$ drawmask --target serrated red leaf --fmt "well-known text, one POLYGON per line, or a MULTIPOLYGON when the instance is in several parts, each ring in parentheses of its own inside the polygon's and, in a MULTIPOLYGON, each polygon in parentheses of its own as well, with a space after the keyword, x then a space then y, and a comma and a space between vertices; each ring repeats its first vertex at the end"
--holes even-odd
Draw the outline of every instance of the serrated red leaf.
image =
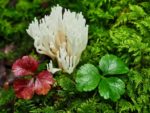
POLYGON ((22 59, 15 60, 17 61, 13 64, 12 69, 13 72, 15 76, 21 76, 28 75, 32 75, 35 70, 37 70, 38 66, 38 62, 33 58, 30 56, 23 56, 22 59))
POLYGON ((29 80, 25 79, 17 79, 16 81, 15 79, 13 86, 16 96, 19 98, 27 99, 31 99, 34 93, 34 80, 32 79, 29 80))
POLYGON ((39 74, 36 79, 35 84, 35 92, 39 95, 46 95, 51 88, 51 86, 54 82, 54 81, 53 77, 51 73, 47 71, 43 71, 40 73, 39 74))

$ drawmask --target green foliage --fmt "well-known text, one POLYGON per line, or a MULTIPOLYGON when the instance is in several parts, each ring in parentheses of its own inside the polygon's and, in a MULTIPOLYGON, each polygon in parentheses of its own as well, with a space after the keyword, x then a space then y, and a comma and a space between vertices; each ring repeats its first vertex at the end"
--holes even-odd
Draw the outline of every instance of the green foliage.
POLYGON ((106 99, 110 98, 114 101, 118 100, 120 98, 120 94, 121 96, 125 91, 125 86, 124 82, 120 79, 116 77, 109 77, 111 78, 106 78, 101 80, 99 86, 98 87, 100 95, 104 97, 106 99))
POLYGON ((3 113, 11 112, 13 108, 13 107, 14 102, 13 104, 14 99, 14 95, 15 97, 13 90, 13 89, 6 90, 2 89, 0 89, 0 112, 3 113))
POLYGON ((96 101, 95 101, 91 99, 92 100, 89 100, 81 104, 79 108, 77 110, 78 113, 86 113, 84 112, 89 113, 96 113, 96 101))
POLYGON ((115 74, 123 74, 128 72, 130 70, 128 68, 121 59, 113 55, 106 54, 108 55, 103 56, 100 61, 99 64, 100 69, 103 71, 104 75, 115 74))
POLYGON ((113 100, 113 101, 117 101, 120 97, 125 91, 125 86, 124 82, 120 79, 116 77, 114 77, 104 78, 108 76, 108 75, 112 75, 113 76, 119 74, 124 74, 128 72, 129 70, 122 60, 116 56, 107 54, 108 55, 103 56, 100 61, 99 63, 99 67, 103 73, 103 76, 99 74, 99 72, 97 68, 94 65, 90 64, 86 64, 81 67, 77 72, 77 74, 75 78, 76 84, 77 89, 80 91, 89 91, 94 90, 98 85, 98 90, 100 95, 104 97, 104 99, 109 99, 109 98, 113 100))
MULTIPOLYGON (((99 96, 98 91, 93 91, 86 93, 82 92, 78 92, 67 85, 74 84, 74 79, 76 74, 76 70, 72 75, 65 75, 67 78, 64 77, 65 74, 59 73, 54 76, 59 82, 52 89, 47 96, 37 96, 32 99, 27 101, 18 99, 15 99, 12 90, 4 91, 0 90, 1 97, 0 100, 0 113, 6 113, 10 112, 18 113, 22 112, 29 113, 36 113, 40 112, 47 113, 87 113, 90 111, 97 113, 149 113, 150 107, 150 100, 149 96, 150 92, 150 41, 149 37, 150 35, 150 0, 81 0, 14 0, 0 0, 0 43, 0 50, 1 50, 7 45, 13 43, 15 46, 15 50, 7 54, 2 51, 0 51, 0 55, 0 59, 4 59, 10 61, 25 54, 29 54, 33 51, 33 41, 27 34, 25 30, 34 17, 40 18, 49 13, 52 6, 59 4, 64 7, 73 10, 71 11, 82 12, 87 21, 87 23, 89 26, 89 38, 88 45, 81 58, 80 63, 77 68, 81 65, 88 63, 98 66, 99 59, 103 56, 108 53, 113 54, 120 57, 124 62, 128 64, 130 70, 127 77, 119 76, 123 79, 126 86, 126 90, 123 96, 118 101, 114 102, 110 100, 105 100, 99 96)), ((41 66, 41 70, 47 67, 41 66)))
POLYGON ((65 76, 62 77, 61 76, 58 80, 57 78, 58 84, 64 89, 62 90, 71 91, 75 91, 75 85, 74 81, 73 81, 69 78, 65 76))
POLYGON ((93 65, 91 64, 87 64, 83 65, 80 69, 81 70, 78 70, 75 80, 76 80, 77 85, 76 85, 78 90, 81 91, 90 91, 96 88, 100 80, 100 77, 98 69, 93 65))
POLYGON ((13 90, 13 89, 8 90, 0 89, 1 90, 0 94, 0 98, 4 98, 2 99, 0 99, 0 106, 5 104, 9 102, 10 101, 12 101, 14 95, 13 90))
MULTIPOLYGON (((43 1, 39 0, 31 0, 33 1, 25 0, 5 0, 1 0, 0 3, 0 32, 1 32, 0 36, 0 40, 3 40, 4 44, 2 46, 0 43, 0 48, 4 48, 5 46, 11 44, 12 42, 15 46, 15 51, 14 51, 10 54, 4 54, 4 53, 0 51, 0 59, 4 59, 13 60, 23 55, 24 54, 30 53, 32 48, 33 48, 33 40, 27 35, 26 30, 29 24, 33 18, 37 15, 44 15, 45 11, 46 13, 45 6, 42 4, 51 4, 51 2, 47 3, 49 2, 46 0, 43 1), (39 9, 41 10, 36 10, 39 9)), ((52 2, 54 2, 53 0, 52 2)))

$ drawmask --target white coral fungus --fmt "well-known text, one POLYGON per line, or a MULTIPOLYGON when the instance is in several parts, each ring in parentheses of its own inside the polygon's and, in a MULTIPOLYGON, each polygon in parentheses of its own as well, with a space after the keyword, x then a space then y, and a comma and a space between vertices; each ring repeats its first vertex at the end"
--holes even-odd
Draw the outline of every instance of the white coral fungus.
POLYGON ((51 14, 47 16, 47 15, 39 21, 35 18, 29 26, 28 30, 27 28, 27 32, 34 40, 34 45, 38 53, 47 55, 53 59, 57 59, 59 66, 63 71, 69 73, 69 74, 73 72, 74 69, 78 63, 80 59, 81 54, 86 47, 88 39, 88 25, 86 25, 86 21, 81 13, 70 12, 70 10, 65 9, 63 14, 62 9, 62 7, 58 5, 57 6, 52 8, 51 14))
POLYGON ((50 63, 48 64, 47 65, 47 70, 53 74, 56 73, 56 72, 62 70, 58 68, 54 68, 53 65, 52 61, 50 59, 50 63))

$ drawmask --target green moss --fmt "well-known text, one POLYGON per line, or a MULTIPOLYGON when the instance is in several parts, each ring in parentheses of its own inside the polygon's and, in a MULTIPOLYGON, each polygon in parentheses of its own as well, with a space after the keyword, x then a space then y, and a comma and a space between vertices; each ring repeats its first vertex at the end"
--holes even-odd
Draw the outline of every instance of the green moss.
MULTIPOLYGON (((18 99, 14 99, 13 104, 10 109, 17 113, 23 112, 30 113, 36 113, 40 112, 47 113, 51 112, 52 113, 87 113, 90 111, 97 113, 148 113, 150 108, 150 100, 149 96, 150 92, 150 48, 150 13, 149 6, 150 2, 147 0, 95 0, 93 3, 93 0, 49 0, 20 0, 15 2, 15 0, 10 1, 8 0, 0 0, 0 41, 0 48, 4 48, 5 45, 8 45, 12 42, 15 46, 15 50, 8 54, 6 54, 1 51, 0 54, 0 59, 12 60, 27 54, 32 54, 34 50, 33 41, 31 37, 30 38, 26 32, 26 29, 34 17, 40 18, 49 13, 52 6, 58 4, 73 11, 82 12, 87 21, 87 23, 89 26, 89 38, 88 45, 86 49, 82 55, 81 60, 77 68, 78 69, 80 65, 87 63, 91 63, 97 65, 100 58, 107 53, 113 54, 122 58, 130 67, 130 71, 128 75, 123 78, 126 84, 126 91, 124 95, 117 102, 113 102, 110 100, 105 100, 99 96, 97 91, 86 93, 82 93, 75 91, 69 93, 58 86, 57 82, 56 85, 50 93, 46 96, 36 96, 31 100, 27 101, 18 99)), ((4 113, 11 112, 7 108, 8 103, 7 102, 9 97, 16 98, 10 93, 6 99, 5 96, 1 95, 0 108, 0 112, 4 113)), ((65 75, 70 77, 74 82, 74 75, 77 73, 75 72, 71 75, 65 75)), ((60 78, 64 76, 62 73, 58 73, 60 78)))

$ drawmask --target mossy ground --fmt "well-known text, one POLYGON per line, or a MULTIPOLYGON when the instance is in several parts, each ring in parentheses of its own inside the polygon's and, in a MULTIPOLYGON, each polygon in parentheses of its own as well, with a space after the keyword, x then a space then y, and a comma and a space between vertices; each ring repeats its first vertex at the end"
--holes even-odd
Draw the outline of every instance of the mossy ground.
MULTIPOLYGON (((58 83, 46 96, 36 96, 31 100, 22 100, 15 97, 12 89, 0 89, 0 113, 70 113, 150 113, 150 9, 150 0, 0 0, 0 61, 1 59, 0 65, 4 68, 6 74, 0 73, 0 76, 5 76, 3 80, 7 81, 11 74, 11 66, 14 61, 18 58, 24 55, 32 55, 37 57, 41 62, 46 64, 50 59, 44 56, 45 55, 40 55, 35 51, 32 38, 25 32, 29 24, 35 17, 40 18, 47 14, 49 14, 51 10, 51 7, 57 4, 76 12, 82 12, 87 21, 87 23, 89 26, 89 38, 88 45, 86 49, 82 54, 80 62, 75 71, 72 75, 65 75, 62 73, 58 73, 54 78, 59 81, 62 77, 67 77, 74 82, 74 77, 78 68, 82 65, 86 63, 91 63, 98 66, 99 59, 107 53, 115 55, 119 57, 127 64, 130 69, 128 75, 123 76, 122 79, 126 84, 126 91, 124 95, 116 102, 112 102, 111 100, 106 100, 99 96, 98 92, 96 91, 80 93, 73 86, 64 90, 64 87, 60 87, 58 83)), ((42 69, 46 67, 41 66, 42 69)))

